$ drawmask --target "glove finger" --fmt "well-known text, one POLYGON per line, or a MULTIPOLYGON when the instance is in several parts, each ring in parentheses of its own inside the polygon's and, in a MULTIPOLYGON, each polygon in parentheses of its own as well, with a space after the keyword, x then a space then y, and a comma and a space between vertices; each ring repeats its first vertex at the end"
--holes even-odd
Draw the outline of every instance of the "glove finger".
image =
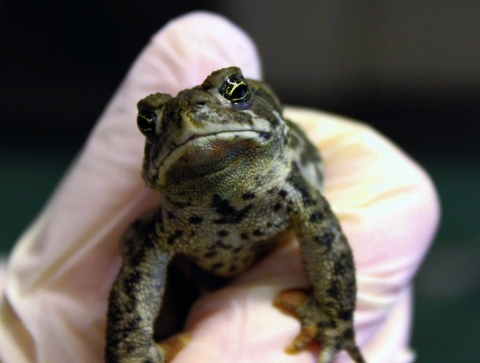
MULTIPOLYGON (((71 168, 41 215, 20 240, 10 260, 6 292, 2 307, 5 319, 15 313, 21 335, 0 340, 0 351, 4 362, 36 361, 40 362, 63 361, 98 361, 103 354, 106 305, 108 292, 120 264, 118 244, 122 232, 138 215, 158 202, 158 196, 153 192, 146 190, 140 178, 140 172, 144 140, 135 125, 136 102, 150 93, 160 92, 176 94, 179 90, 198 84, 213 70, 232 65, 239 65, 249 77, 260 78, 260 68, 255 47, 243 32, 221 17, 207 13, 194 13, 172 21, 153 38, 138 58, 97 124, 80 155, 71 168), (23 350, 35 355, 20 358, 23 350), (10 347, 3 347, 1 343, 9 341, 10 347)), ((1 335, 8 335, 9 331, 2 331, 1 335)))

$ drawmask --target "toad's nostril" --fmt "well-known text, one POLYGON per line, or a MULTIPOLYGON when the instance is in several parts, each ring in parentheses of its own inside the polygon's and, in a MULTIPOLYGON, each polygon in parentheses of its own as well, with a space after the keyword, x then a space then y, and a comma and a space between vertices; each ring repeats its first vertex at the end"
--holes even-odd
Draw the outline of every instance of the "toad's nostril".
POLYGON ((204 107, 206 105, 205 101, 197 101, 197 106, 202 107, 204 107))

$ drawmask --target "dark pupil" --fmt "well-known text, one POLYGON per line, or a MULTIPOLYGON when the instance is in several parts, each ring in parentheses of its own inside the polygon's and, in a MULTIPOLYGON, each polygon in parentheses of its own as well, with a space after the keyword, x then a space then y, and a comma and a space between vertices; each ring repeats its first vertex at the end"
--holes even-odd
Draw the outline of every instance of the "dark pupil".
POLYGON ((143 112, 138 115, 137 120, 137 124, 140 130, 143 130, 148 131, 153 129, 154 127, 155 118, 155 114, 151 112, 143 112))
POLYGON ((243 85, 239 85, 235 88, 234 89, 231 96, 233 100, 241 100, 245 98, 247 94, 248 89, 246 85, 242 84, 243 85))

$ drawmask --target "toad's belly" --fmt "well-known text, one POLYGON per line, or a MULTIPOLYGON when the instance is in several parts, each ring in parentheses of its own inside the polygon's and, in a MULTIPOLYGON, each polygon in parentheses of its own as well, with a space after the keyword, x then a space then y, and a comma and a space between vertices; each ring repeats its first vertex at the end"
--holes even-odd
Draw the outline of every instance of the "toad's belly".
POLYGON ((226 239, 221 239, 205 244, 201 247, 198 246, 189 253, 185 253, 186 257, 195 262, 199 267, 216 275, 227 277, 237 275, 253 265, 267 253, 285 239, 282 232, 277 232, 263 238, 258 238, 246 240, 230 238, 226 239))

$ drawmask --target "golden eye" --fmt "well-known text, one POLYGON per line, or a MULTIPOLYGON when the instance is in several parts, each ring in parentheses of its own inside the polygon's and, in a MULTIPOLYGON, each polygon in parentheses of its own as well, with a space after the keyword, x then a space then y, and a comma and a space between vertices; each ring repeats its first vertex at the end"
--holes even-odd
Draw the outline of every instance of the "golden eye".
POLYGON ((231 76, 227 78, 219 89, 219 93, 225 98, 234 104, 239 103, 247 102, 251 97, 251 92, 245 80, 241 74, 237 74, 231 76))
POLYGON ((141 111, 138 113, 137 120, 137 125, 140 131, 143 135, 148 136, 154 131, 157 117, 155 113, 150 111, 141 111))

